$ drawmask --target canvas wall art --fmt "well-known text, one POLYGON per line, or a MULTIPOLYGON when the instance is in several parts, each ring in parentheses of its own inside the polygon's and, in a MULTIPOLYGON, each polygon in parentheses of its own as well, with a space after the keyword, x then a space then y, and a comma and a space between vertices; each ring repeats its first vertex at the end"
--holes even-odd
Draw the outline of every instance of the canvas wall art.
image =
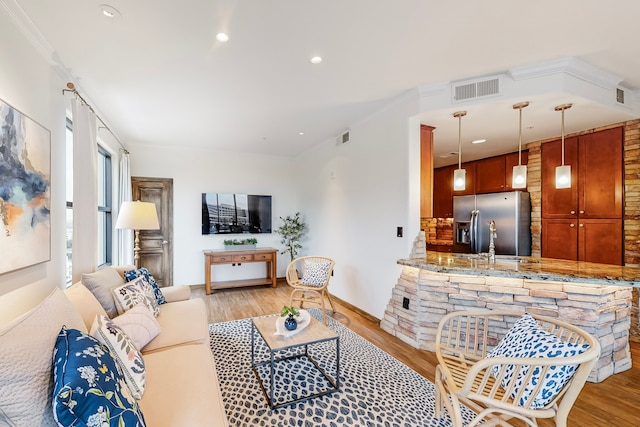
POLYGON ((0 274, 48 261, 50 256, 50 131, 4 102, 0 100, 0 274))

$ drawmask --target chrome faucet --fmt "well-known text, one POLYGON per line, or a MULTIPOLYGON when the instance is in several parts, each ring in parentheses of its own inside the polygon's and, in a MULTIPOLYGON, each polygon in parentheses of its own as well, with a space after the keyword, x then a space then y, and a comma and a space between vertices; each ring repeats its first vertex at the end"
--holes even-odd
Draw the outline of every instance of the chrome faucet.
POLYGON ((495 248, 494 239, 497 238, 497 228, 494 220, 490 220, 492 221, 489 221, 489 238, 490 236, 489 245, 489 249, 488 262, 491 263, 495 263, 495 248))

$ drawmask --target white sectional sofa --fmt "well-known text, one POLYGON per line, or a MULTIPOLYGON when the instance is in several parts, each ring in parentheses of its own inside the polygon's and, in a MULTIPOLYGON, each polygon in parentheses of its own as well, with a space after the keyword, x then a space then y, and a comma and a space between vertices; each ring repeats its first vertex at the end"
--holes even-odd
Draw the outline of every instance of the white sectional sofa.
MULTIPOLYGON (((90 331, 96 315, 106 315, 105 310, 93 293, 79 281, 64 291, 38 288, 28 286, 0 296, 0 410, 18 426, 55 426, 52 407, 53 374, 52 369, 53 352, 57 336, 63 325, 86 332, 90 331)), ((228 426, 217 378, 215 363, 209 345, 208 321, 204 301, 190 298, 190 289, 186 286, 161 288, 167 303, 160 305, 160 315, 156 318, 161 332, 141 350, 146 372, 146 388, 138 403, 148 427, 228 426)), ((121 274, 132 265, 115 269, 121 274)))

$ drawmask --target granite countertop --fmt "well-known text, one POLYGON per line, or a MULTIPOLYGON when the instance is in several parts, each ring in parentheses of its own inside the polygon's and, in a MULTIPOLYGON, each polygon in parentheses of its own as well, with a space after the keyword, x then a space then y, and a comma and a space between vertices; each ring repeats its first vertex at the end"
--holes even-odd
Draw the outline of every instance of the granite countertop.
POLYGON ((524 256, 505 256, 497 255, 495 264, 489 264, 486 257, 474 254, 462 254, 427 251, 426 257, 413 259, 401 259, 396 262, 401 265, 409 266, 440 273, 487 276, 522 278, 523 279, 586 283, 605 285, 627 286, 640 287, 640 268, 555 259, 524 256))

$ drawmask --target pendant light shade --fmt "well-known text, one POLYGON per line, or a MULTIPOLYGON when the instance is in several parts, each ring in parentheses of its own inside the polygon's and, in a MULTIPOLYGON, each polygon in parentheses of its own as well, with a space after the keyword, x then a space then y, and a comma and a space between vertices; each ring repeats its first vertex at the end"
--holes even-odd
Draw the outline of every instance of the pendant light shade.
POLYGON ((453 114, 453 117, 458 118, 459 137, 458 140, 458 169, 454 170, 454 174, 453 191, 461 191, 465 190, 466 186, 466 170, 461 168, 461 118, 468 113, 465 111, 458 111, 453 114))
POLYGON ((562 115, 561 134, 561 166, 556 167, 555 174, 555 185, 556 189, 562 189, 571 188, 571 169, 570 165, 564 165, 564 158, 565 122, 564 118, 565 110, 571 108, 573 104, 564 104, 555 107, 555 111, 561 111, 562 115))
POLYGON ((518 165, 513 167, 512 180, 512 185, 511 185, 513 189, 519 189, 527 187, 527 166, 521 164, 522 138, 522 109, 528 106, 530 102, 522 102, 513 105, 513 108, 519 110, 519 137, 518 160, 518 165))

